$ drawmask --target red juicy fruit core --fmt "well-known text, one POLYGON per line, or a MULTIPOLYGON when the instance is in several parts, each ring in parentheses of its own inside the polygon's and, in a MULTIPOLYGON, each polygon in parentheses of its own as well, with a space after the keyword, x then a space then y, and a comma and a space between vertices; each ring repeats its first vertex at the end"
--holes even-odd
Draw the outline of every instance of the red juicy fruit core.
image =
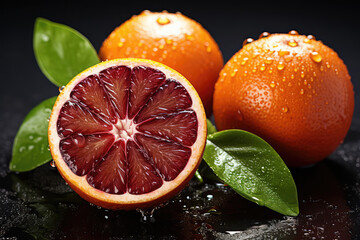
POLYGON ((191 147, 197 139, 198 124, 196 114, 192 108, 192 100, 186 89, 177 81, 166 77, 163 72, 149 67, 139 66, 132 68, 125 66, 116 66, 103 70, 99 74, 86 77, 75 86, 70 94, 70 98, 61 108, 57 123, 57 129, 60 140, 60 151, 64 160, 72 171, 79 176, 85 176, 89 184, 95 188, 111 194, 142 194, 151 192, 161 187, 164 181, 170 181, 176 178, 185 167, 191 155, 191 147))

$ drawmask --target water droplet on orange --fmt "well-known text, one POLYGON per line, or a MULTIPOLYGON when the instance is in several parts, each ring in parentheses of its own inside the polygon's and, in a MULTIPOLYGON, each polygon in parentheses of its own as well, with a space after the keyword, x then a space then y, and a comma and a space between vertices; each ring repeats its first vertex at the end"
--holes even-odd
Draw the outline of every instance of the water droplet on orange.
POLYGON ((280 60, 277 66, 278 71, 279 70, 283 70, 285 66, 285 64, 281 61, 280 60))
POLYGON ((278 53, 279 56, 282 57, 289 54, 290 52, 286 50, 279 50, 278 53))
POLYGON ((285 56, 284 57, 285 62, 289 62, 293 60, 293 56, 289 55, 285 56))
POLYGON ((258 37, 261 38, 267 37, 271 35, 269 32, 264 32, 258 37))
POLYGON ((265 64, 262 64, 260 67, 260 71, 264 71, 266 68, 265 64))
POLYGON ((338 69, 334 69, 336 75, 338 75, 339 74, 338 69))
POLYGON ((310 39, 306 38, 302 41, 305 43, 309 43, 310 41, 310 39))
POLYGON ((284 105, 286 106, 282 106, 281 110, 283 111, 281 112, 287 113, 289 110, 288 106, 284 105))
POLYGON ((292 47, 294 47, 298 46, 298 43, 293 39, 291 39, 288 41, 288 45, 292 47))
POLYGON ((309 90, 310 89, 312 88, 312 87, 310 83, 308 85, 309 90))
POLYGON ((164 47, 164 45, 162 43, 160 46, 159 44, 159 49, 163 49, 164 47))
POLYGON ((257 67, 255 65, 254 68, 253 67, 252 72, 254 72, 255 74, 257 67))
POLYGON ((161 25, 165 25, 170 23, 170 20, 165 16, 162 16, 158 17, 156 21, 157 21, 157 23, 161 25))
POLYGON ((286 81, 286 77, 284 76, 283 75, 282 81, 285 82, 286 81))
POLYGON ((143 13, 142 11, 140 15, 147 15, 151 13, 149 10, 144 10, 143 13))
POLYGON ((304 78, 305 76, 305 74, 302 70, 301 72, 301 78, 304 78))
POLYGON ((123 48, 124 43, 125 42, 120 42, 116 45, 121 48, 122 46, 123 48))
POLYGON ((172 44, 173 41, 170 39, 166 38, 165 41, 167 44, 172 44))
POLYGON ((310 56, 313 61, 318 63, 322 61, 322 56, 318 53, 319 52, 313 51, 310 56))
POLYGON ((273 80, 270 84, 270 87, 274 88, 275 86, 275 84, 273 80))
POLYGON ((260 54, 259 52, 255 52, 254 51, 253 56, 254 59, 258 57, 260 54))
POLYGON ((326 67, 329 68, 331 67, 329 63, 327 61, 326 63, 326 67))
POLYGON ((287 34, 294 35, 298 35, 299 34, 296 30, 292 30, 287 34))
POLYGON ((186 39, 190 41, 194 40, 194 37, 193 36, 189 34, 185 34, 186 39))
POLYGON ((254 41, 254 39, 250 38, 246 38, 248 39, 244 40, 243 45, 244 47, 247 43, 248 44, 254 41))
POLYGON ((266 57, 265 63, 267 64, 271 64, 273 61, 274 60, 270 57, 268 57, 267 59, 266 57))
POLYGON ((304 89, 301 89, 300 92, 300 94, 304 94, 304 89))
POLYGON ((293 74, 289 77, 292 79, 294 79, 294 74, 293 74))
POLYGON ((306 79, 303 81, 304 85, 307 85, 307 80, 306 79))
POLYGON ((271 66, 269 69, 269 70, 270 75, 273 71, 273 68, 271 66))
POLYGON ((232 73, 229 75, 232 77, 234 77, 236 74, 238 70, 239 69, 234 69, 232 73))
POLYGON ((240 64, 243 66, 244 65, 245 65, 248 60, 248 58, 246 57, 244 57, 241 62, 240 64))
POLYGON ((316 40, 315 36, 311 35, 309 35, 308 34, 307 39, 312 40, 316 40))
POLYGON ((320 71, 323 71, 324 69, 322 65, 320 68, 320 71))

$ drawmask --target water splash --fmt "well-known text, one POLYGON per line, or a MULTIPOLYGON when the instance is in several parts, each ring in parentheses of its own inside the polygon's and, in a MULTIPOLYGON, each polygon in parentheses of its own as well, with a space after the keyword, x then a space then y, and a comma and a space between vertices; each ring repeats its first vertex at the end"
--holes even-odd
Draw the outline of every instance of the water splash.
POLYGON ((155 207, 156 208, 146 209, 136 209, 136 211, 141 213, 141 215, 140 222, 145 223, 153 223, 155 222, 154 213, 157 208, 155 207))

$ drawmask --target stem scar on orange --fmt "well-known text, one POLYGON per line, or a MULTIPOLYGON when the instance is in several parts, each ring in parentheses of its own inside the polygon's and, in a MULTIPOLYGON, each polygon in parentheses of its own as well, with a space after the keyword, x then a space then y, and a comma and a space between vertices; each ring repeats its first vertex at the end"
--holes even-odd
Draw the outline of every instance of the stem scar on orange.
POLYGON ((103 43, 100 49, 99 54, 101 60, 111 60, 109 59, 132 57, 150 59, 164 64, 176 70, 187 78, 197 91, 203 102, 207 115, 210 116, 212 111, 212 102, 214 87, 220 71, 223 66, 223 58, 220 50, 217 44, 206 29, 202 27, 199 23, 179 13, 157 12, 143 11, 142 13, 129 19, 114 30, 103 43))
POLYGON ((49 122, 48 137, 52 156, 60 173, 70 186, 82 197, 93 204, 110 209, 141 209, 155 206, 168 200, 180 191, 190 181, 201 161, 206 139, 206 115, 200 98, 190 83, 176 71, 160 63, 143 59, 116 59, 98 64, 77 75, 61 92, 53 108, 49 122))
POLYGON ((270 143, 278 152, 289 166, 300 166, 312 164, 321 160, 333 152, 343 140, 350 126, 354 109, 354 95, 353 88, 347 68, 336 52, 311 36, 299 35, 296 31, 292 31, 287 34, 268 34, 255 41, 245 41, 243 48, 228 61, 222 71, 215 87, 213 108, 216 125, 219 130, 238 128, 252 132, 260 136, 270 143))

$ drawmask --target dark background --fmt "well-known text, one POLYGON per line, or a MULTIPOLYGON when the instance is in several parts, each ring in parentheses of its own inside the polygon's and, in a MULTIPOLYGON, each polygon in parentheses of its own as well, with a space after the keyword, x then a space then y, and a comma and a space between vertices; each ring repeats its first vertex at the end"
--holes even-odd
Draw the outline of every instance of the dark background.
MULTIPOLYGON (((32 49, 33 26, 36 17, 43 17, 55 22, 65 24, 77 30, 89 39, 97 50, 112 30, 133 15, 138 14, 144 10, 177 12, 178 11, 202 24, 210 33, 218 44, 223 54, 225 62, 242 47, 243 42, 247 37, 256 38, 264 31, 272 33, 286 33, 294 29, 305 35, 311 34, 336 51, 343 60, 347 66, 353 82, 355 95, 355 107, 353 125, 358 126, 356 131, 349 135, 350 143, 358 143, 359 136, 358 132, 360 120, 360 55, 360 30, 357 22, 359 18, 359 4, 350 4, 345 1, 328 1, 324 3, 297 0, 277 1, 194 1, 190 2, 178 1, 110 1, 93 2, 57 1, 31 1, 27 2, 9 1, 0 7, 0 44, 1 48, 0 69, 0 177, 8 176, 8 164, 11 158, 12 143, 16 133, 23 119, 32 108, 43 100, 58 94, 58 88, 48 81, 38 68, 32 49)), ((346 201, 355 211, 356 226, 360 226, 360 205, 358 201, 360 196, 358 166, 354 167, 355 163, 360 165, 359 156, 359 148, 353 144, 350 149, 344 146, 330 159, 309 170, 314 175, 309 175, 309 184, 300 186, 299 193, 310 191, 312 193, 304 196, 316 196, 318 189, 327 189, 321 193, 325 200, 330 198, 326 196, 333 190, 337 183, 328 183, 329 176, 326 171, 340 173, 340 180, 346 183, 346 196, 352 196, 346 201), (349 161, 342 167, 342 163, 346 152, 350 152, 349 161), (310 188, 317 182, 319 187, 310 188)), ((300 219, 302 230, 308 221, 305 210, 300 219)), ((308 177, 301 169, 299 183, 308 177)), ((316 202, 314 209, 308 208, 310 214, 315 213, 317 208, 316 202)), ((328 220, 335 219, 337 215, 332 211, 328 220)), ((313 220, 307 227, 315 225, 313 220)), ((309 204, 303 199, 301 204, 309 204)), ((337 206, 346 206, 343 202, 337 206)), ((319 217, 319 222, 325 221, 319 217)), ((164 215, 169 213, 164 210, 164 215)), ((328 216, 324 214, 318 216, 328 216)))
MULTIPOLYGON (((358 94, 360 90, 360 28, 356 23, 359 18, 359 4, 349 4, 345 1, 327 1, 321 4, 314 1, 299 0, 277 1, 194 1, 189 2, 181 1, 109 1, 87 1, 30 1, 26 2, 8 1, 0 6, 1 42, 1 56, 0 60, 1 76, 0 99, 0 112, 9 111, 19 116, 10 117, 12 128, 19 125, 22 119, 30 109, 41 101, 58 93, 56 87, 52 85, 40 71, 35 60, 32 48, 33 25, 36 17, 43 17, 56 22, 65 24, 77 30, 89 39, 98 51, 104 39, 110 34, 113 29, 132 16, 146 9, 153 11, 167 10, 171 12, 179 11, 202 24, 210 33, 218 44, 223 54, 225 62, 240 49, 244 40, 248 37, 257 38, 262 32, 267 31, 271 33, 286 32, 295 29, 301 34, 311 34, 335 50, 344 61, 352 78, 357 104, 360 100, 358 94)), ((4 122, 0 117, 0 130, 8 129, 10 122, 4 122)), ((360 105, 356 104, 354 114, 356 118, 360 118, 360 105)))

